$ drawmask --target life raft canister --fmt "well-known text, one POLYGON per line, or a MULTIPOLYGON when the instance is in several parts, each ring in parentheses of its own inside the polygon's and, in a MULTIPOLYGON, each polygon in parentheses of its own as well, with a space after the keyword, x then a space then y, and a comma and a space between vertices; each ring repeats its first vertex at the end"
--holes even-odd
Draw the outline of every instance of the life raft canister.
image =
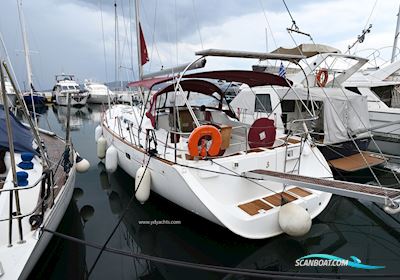
POLYGON ((325 87, 328 81, 328 70, 325 68, 321 68, 317 73, 316 78, 316 82, 319 87, 325 87))
POLYGON ((194 129, 192 133, 190 134, 188 142, 188 150, 190 155, 194 157, 199 155, 203 157, 210 156, 216 156, 219 154, 222 142, 222 137, 218 129, 211 125, 203 125, 194 129), (206 143, 207 141, 212 144, 208 145, 206 143), (200 147, 200 152, 199 150, 200 147))

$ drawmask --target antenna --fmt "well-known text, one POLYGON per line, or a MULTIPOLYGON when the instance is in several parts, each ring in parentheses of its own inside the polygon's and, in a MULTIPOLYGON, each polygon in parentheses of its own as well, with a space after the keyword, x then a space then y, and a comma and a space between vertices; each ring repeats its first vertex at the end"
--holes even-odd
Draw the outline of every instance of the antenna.
POLYGON ((348 49, 346 53, 350 53, 350 50, 358 43, 363 43, 365 39, 365 35, 371 32, 372 27, 372 23, 371 25, 370 23, 367 29, 363 29, 361 35, 359 35, 357 36, 357 40, 353 42, 353 44, 348 46, 348 49))

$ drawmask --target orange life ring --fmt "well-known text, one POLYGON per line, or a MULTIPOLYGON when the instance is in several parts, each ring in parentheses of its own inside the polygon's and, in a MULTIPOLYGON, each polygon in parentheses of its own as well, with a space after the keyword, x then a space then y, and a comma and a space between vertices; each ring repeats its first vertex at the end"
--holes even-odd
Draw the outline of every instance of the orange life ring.
POLYGON ((211 156, 218 156, 222 142, 222 137, 218 129, 211 125, 202 125, 193 130, 189 137, 188 144, 188 150, 190 155, 194 157, 200 155, 204 157, 208 155, 211 156), (211 144, 207 147, 206 141, 211 141, 211 144), (199 150, 200 147, 200 152, 199 150))
POLYGON ((325 68, 321 68, 317 73, 316 78, 316 82, 319 87, 325 87, 328 81, 328 70, 325 68))

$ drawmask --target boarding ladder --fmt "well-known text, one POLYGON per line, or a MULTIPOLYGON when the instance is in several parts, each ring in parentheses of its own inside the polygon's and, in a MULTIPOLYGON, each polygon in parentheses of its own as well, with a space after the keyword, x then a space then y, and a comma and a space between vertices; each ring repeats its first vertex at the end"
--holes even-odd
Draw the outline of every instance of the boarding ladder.
POLYGON ((246 175, 250 177, 255 174, 260 175, 262 179, 270 180, 281 183, 294 185, 305 188, 313 189, 347 197, 370 201, 387 205, 389 199, 393 202, 399 204, 400 202, 400 189, 387 188, 383 187, 348 182, 309 177, 300 175, 266 170, 253 170, 246 173, 246 175))

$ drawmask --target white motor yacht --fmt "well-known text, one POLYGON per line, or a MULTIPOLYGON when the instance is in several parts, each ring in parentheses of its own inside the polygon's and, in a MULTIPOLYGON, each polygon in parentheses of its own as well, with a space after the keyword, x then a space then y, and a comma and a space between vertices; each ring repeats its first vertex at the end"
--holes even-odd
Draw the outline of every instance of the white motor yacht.
POLYGON ((74 79, 74 75, 67 75, 64 74, 60 75, 56 75, 56 83, 53 89, 53 94, 55 97, 55 101, 57 105, 66 106, 68 105, 68 94, 72 95, 71 96, 71 106, 82 106, 86 105, 89 94, 86 90, 82 90, 78 84, 74 79))
POLYGON ((84 85, 84 89, 88 91, 89 96, 87 101, 88 103, 103 104, 107 104, 116 100, 117 99, 117 95, 106 86, 105 84, 93 82, 85 82, 84 85))

